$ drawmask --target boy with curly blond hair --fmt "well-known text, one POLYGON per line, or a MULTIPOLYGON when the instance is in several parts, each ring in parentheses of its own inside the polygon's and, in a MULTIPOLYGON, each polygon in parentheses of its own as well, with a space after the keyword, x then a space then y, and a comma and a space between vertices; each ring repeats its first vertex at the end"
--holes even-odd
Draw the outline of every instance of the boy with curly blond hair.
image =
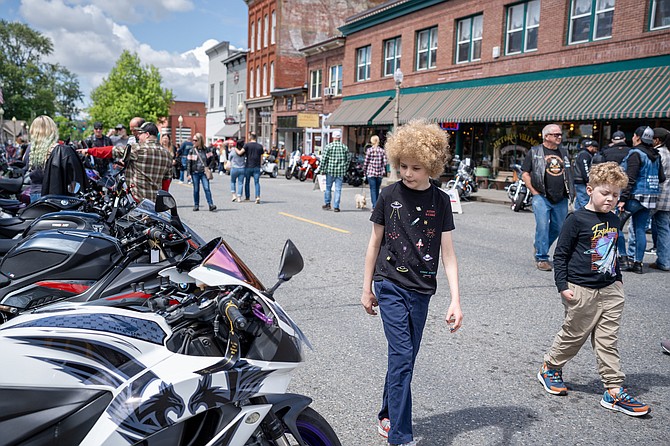
POLYGON ((420 121, 412 121, 393 132, 386 144, 387 155, 392 167, 400 170, 401 180, 388 186, 382 190, 370 219, 374 223, 366 253, 363 289, 361 301, 368 315, 376 315, 375 307, 379 307, 388 346, 388 363, 381 408, 378 417, 377 431, 392 445, 413 445, 411 383, 414 366, 427 316, 429 302, 436 289, 436 277, 439 265, 440 253, 449 284, 451 300, 445 319, 452 333, 461 327, 463 317, 460 305, 457 259, 453 247, 451 232, 454 228, 449 196, 429 180, 441 174, 447 161, 449 148, 447 134, 436 125, 420 121))
POLYGON ((589 180, 586 190, 590 198, 588 204, 567 217, 560 233, 554 256, 555 282, 565 308, 565 319, 549 350, 544 356, 544 362, 537 376, 547 392, 556 395, 566 395, 568 390, 562 379, 562 367, 576 355, 589 337, 596 356, 599 374, 606 390, 600 402, 601 406, 633 416, 642 416, 649 412, 649 407, 630 396, 622 386, 625 376, 620 367, 620 355, 617 347, 618 335, 624 304, 624 296, 621 271, 617 259, 617 240, 620 223, 619 218, 613 211, 617 205, 622 188, 627 187, 628 177, 615 161, 593 166, 589 174, 589 180))

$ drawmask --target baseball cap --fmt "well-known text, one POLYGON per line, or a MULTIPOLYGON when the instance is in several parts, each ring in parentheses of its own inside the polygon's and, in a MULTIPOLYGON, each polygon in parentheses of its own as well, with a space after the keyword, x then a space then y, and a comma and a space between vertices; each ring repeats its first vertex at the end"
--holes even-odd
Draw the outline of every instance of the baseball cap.
POLYGON ((335 138, 341 138, 342 135, 340 130, 334 130, 332 133, 332 137, 335 138))
POLYGON ((122 124, 117 124, 115 128, 116 130, 125 129, 125 126, 122 124))
POLYGON ((158 135, 158 129, 156 125, 151 122, 147 121, 140 126, 138 130, 139 133, 147 133, 151 135, 156 136, 158 135))
POLYGON ((670 131, 666 129, 661 127, 658 127, 653 129, 654 134, 654 138, 658 139, 663 143, 667 142, 668 136, 669 134, 670 136, 670 131))
POLYGON ((94 129, 102 129, 103 127, 102 123, 100 122, 95 122, 93 126, 94 129))
POLYGON ((653 144, 653 140, 654 134, 653 130, 648 126, 640 126, 635 130, 635 134, 639 137, 642 142, 646 144, 653 144))
POLYGON ((587 147, 594 147, 598 148, 599 146, 599 145, 595 140, 591 139, 586 139, 582 141, 582 146, 586 148, 587 147))
POLYGON ((619 141, 624 140, 626 139, 625 134, 623 131, 615 131, 612 136, 612 141, 619 141))

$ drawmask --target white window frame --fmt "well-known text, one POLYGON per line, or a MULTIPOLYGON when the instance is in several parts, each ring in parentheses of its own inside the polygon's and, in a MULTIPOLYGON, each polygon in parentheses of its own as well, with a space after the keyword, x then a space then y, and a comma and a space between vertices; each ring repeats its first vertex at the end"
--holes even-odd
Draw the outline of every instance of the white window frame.
POLYGON ((528 1, 508 6, 507 11, 507 17, 505 43, 505 54, 510 55, 519 54, 528 52, 537 51, 537 47, 533 48, 528 48, 528 44, 529 40, 528 36, 530 31, 537 28, 539 34, 540 0, 530 0, 528 1), (523 19, 521 27, 519 28, 510 29, 513 12, 517 8, 523 8, 523 19), (510 36, 514 33, 522 33, 522 41, 519 51, 510 51, 510 36), (534 11, 530 6, 534 4, 538 7, 534 9, 538 12, 538 17, 537 24, 529 25, 531 21, 530 13, 534 11))
POLYGON ((416 71, 431 69, 436 67, 437 52, 438 44, 437 40, 438 30, 437 26, 429 28, 417 32, 416 39, 416 71), (420 65, 421 57, 422 53, 426 53, 426 66, 424 67, 420 65), (422 49, 421 43, 424 38, 427 40, 425 48, 422 49))
POLYGON ((391 76, 395 73, 396 69, 400 67, 402 54, 402 40, 401 35, 393 38, 385 40, 383 43, 384 49, 384 63, 383 67, 384 72, 384 76, 391 76), (388 69, 388 63, 391 63, 391 68, 390 73, 388 69))
POLYGON ((269 30, 269 16, 266 14, 264 17, 264 21, 263 40, 263 44, 264 48, 268 48, 269 30))
POLYGON ((335 65, 330 67, 329 72, 329 86, 334 95, 334 96, 338 96, 342 95, 342 65, 335 65))
POLYGON ((259 97, 261 96, 261 81, 260 66, 259 66, 257 67, 256 68, 256 82, 255 86, 256 96, 259 97))
POLYGON ((670 0, 653 0, 651 8, 650 26, 650 30, 657 30, 670 28, 670 0), (654 26, 658 12, 661 4, 665 5, 668 10, 668 14, 665 18, 667 22, 667 24, 659 26, 654 26))
POLYGON ((261 50, 262 46, 261 33, 261 20, 260 17, 257 21, 257 32, 256 37, 257 43, 256 48, 257 50, 261 50))
POLYGON ((250 25, 250 52, 254 52, 255 50, 255 24, 253 20, 250 25))
POLYGON ((322 96, 322 69, 315 70, 310 70, 310 99, 320 99, 322 96))
POLYGON ((276 24, 277 26, 276 19, 276 11, 272 11, 271 18, 271 32, 270 43, 275 45, 276 41, 276 24))
POLYGON ((268 87, 267 64, 264 64, 263 67, 263 96, 267 96, 268 94, 268 87))
POLYGON ((483 40, 483 14, 479 14, 462 19, 457 21, 457 28, 456 63, 459 64, 480 61, 481 59, 481 44, 483 40), (463 45, 468 45, 468 56, 467 60, 459 60, 460 52, 460 47, 463 45), (461 31, 461 26, 465 26, 469 27, 469 34, 467 38, 460 40, 461 31), (475 38, 476 22, 480 22, 481 26, 480 35, 475 38), (478 57, 475 57, 476 42, 479 42, 479 46, 480 52, 478 57))
POLYGON ((365 81, 370 79, 371 57, 371 45, 370 45, 356 49, 356 82, 360 82, 365 81), (361 68, 363 70, 363 74, 361 77, 361 68))
POLYGON ((214 108, 214 102, 215 84, 213 83, 211 84, 210 85, 210 95, 209 108, 210 110, 214 108))
POLYGON ((237 94, 237 103, 234 110, 237 114, 237 109, 238 109, 240 104, 243 104, 245 99, 244 96, 245 92, 243 91, 238 91, 237 94))
POLYGON ((270 92, 274 91, 275 89, 275 73, 274 62, 271 62, 270 67, 270 92))
POLYGON ((254 88, 254 70, 252 67, 249 71, 249 98, 254 98, 255 91, 254 88))
POLYGON ((225 101, 224 96, 225 90, 225 86, 224 81, 220 81, 219 84, 219 106, 220 108, 225 106, 224 101, 225 101))
POLYGON ((610 13, 614 15, 616 0, 612 0, 612 6, 600 9, 599 10, 601 0, 591 0, 591 5, 590 10, 586 13, 576 14, 576 3, 580 0, 571 0, 570 5, 570 13, 568 35, 568 44, 570 45, 602 40, 609 39, 612 37, 612 29, 610 30, 610 34, 602 37, 596 37, 596 33, 598 29, 598 24, 604 14, 610 13), (589 16, 590 20, 590 28, 588 38, 577 41, 573 39, 574 24, 576 20, 581 19, 589 16))

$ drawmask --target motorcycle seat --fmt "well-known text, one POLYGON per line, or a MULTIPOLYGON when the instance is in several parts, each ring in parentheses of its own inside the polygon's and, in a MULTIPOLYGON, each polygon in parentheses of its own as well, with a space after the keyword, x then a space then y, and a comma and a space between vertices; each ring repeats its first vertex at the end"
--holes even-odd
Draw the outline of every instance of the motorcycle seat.
POLYGON ((6 276, 2 273, 0 271, 0 287, 3 287, 11 283, 11 280, 6 276))
POLYGON ((6 227, 15 226, 24 222, 24 220, 20 218, 16 217, 11 217, 7 218, 1 218, 0 221, 0 227, 6 227))
POLYGON ((19 207, 22 203, 18 200, 14 199, 0 198, 0 207, 3 208, 12 208, 19 207))
MULTIPOLYGON (((0 256, 4 256, 10 250, 24 240, 22 239, 0 239, 0 256)), ((2 279, 2 277, 1 276, 0 279, 0 283, 2 279)), ((1 287, 1 282, 0 285, 1 287)))
POLYGON ((20 192, 22 188, 23 184, 23 178, 10 179, 12 178, 0 178, 0 189, 5 191, 11 194, 16 194, 20 192))

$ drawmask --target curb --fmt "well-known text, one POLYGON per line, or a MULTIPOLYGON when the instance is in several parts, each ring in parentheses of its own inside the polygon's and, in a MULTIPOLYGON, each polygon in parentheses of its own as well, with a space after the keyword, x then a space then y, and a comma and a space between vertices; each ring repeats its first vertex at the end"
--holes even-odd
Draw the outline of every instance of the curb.
POLYGON ((510 201, 506 199, 500 199, 492 197, 488 197, 477 195, 476 196, 476 193, 470 196, 470 200, 473 201, 488 203, 497 204, 501 205, 508 206, 510 205, 510 201))

